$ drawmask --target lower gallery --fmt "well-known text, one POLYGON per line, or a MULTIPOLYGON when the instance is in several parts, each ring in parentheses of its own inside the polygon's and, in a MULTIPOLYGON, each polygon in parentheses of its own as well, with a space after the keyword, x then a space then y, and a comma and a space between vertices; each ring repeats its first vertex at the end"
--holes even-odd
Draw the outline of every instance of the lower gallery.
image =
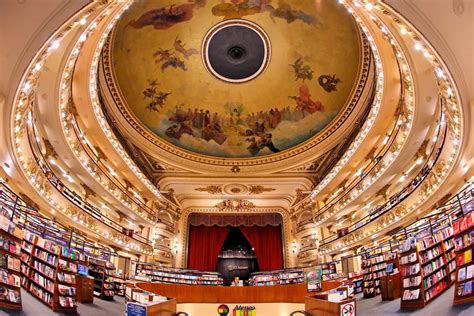
POLYGON ((240 316, 319 315, 474 315, 474 162, 473 1, 459 0, 302 0, 2 0, 0 6, 0 121, 0 315, 145 315, 240 316))

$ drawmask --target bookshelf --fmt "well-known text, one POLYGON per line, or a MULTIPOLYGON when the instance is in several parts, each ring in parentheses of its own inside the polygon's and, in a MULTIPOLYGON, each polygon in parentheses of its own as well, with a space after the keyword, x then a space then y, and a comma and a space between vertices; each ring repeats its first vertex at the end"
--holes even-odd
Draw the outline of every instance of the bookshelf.
POLYGON ((260 286, 285 285, 290 284, 297 284, 305 282, 305 274, 302 268, 292 268, 290 269, 272 271, 258 272, 250 274, 252 275, 249 281, 249 285, 260 286))
POLYGON ((22 308, 20 284, 21 282, 21 267, 20 263, 22 230, 8 218, 0 214, 0 308, 6 308, 14 310, 21 310, 22 308))
POLYGON ((450 279, 451 271, 449 270, 451 249, 445 249, 446 241, 452 238, 453 232, 452 227, 447 227, 433 234, 431 231, 424 232, 424 236, 420 237, 418 241, 413 237, 407 239, 400 255, 400 261, 401 267, 403 292, 401 302, 401 308, 409 308, 407 309, 421 308, 436 298, 447 289, 449 288, 452 283, 450 279))
POLYGON ((456 305, 464 304, 474 302, 474 294, 472 290, 474 283, 474 263, 472 259, 474 248, 474 212, 470 212, 466 217, 462 218, 453 224, 454 234, 455 259, 457 268, 456 267, 455 290, 453 304, 456 305))
POLYGON ((330 262, 328 263, 324 263, 320 265, 322 270, 322 274, 323 280, 330 280, 336 278, 337 278, 336 263, 334 262, 330 262))
POLYGON ((162 283, 181 284, 200 285, 217 286, 223 284, 223 280, 218 272, 205 272, 193 270, 181 269, 167 268, 153 264, 141 263, 136 263, 135 274, 137 276, 147 277, 153 281, 162 283))
POLYGON ((360 277, 352 280, 354 289, 354 294, 358 294, 363 292, 363 281, 364 283, 363 277, 360 277))
POLYGON ((249 281, 249 284, 255 286, 271 286, 280 284, 279 273, 279 272, 267 272, 263 274, 259 273, 252 275, 252 276, 249 281))
POLYGON ((386 265, 385 259, 383 254, 376 254, 371 257, 367 257, 362 260, 363 284, 363 294, 364 298, 368 298, 376 296, 381 294, 381 277, 385 275, 386 265))
POLYGON ((114 274, 113 278, 114 288, 115 295, 120 296, 125 296, 126 282, 125 284, 126 280, 125 276, 121 275, 114 274))
POLYGON ((75 280, 75 275, 77 272, 77 257, 82 255, 66 247, 63 247, 54 242, 42 238, 28 231, 24 231, 22 245, 22 275, 23 273, 22 285, 25 289, 42 302, 56 312, 76 314, 77 310, 75 280))
POLYGON ((113 275, 115 268, 113 264, 109 262, 96 259, 89 259, 89 273, 94 279, 94 296, 98 297, 104 300, 113 300, 115 292, 113 280, 113 275))

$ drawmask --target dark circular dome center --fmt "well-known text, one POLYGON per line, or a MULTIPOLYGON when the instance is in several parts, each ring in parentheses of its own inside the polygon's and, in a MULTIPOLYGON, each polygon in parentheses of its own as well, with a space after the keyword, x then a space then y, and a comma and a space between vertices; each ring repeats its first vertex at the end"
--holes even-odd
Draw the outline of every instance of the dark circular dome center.
POLYGON ((235 47, 231 47, 228 51, 228 53, 229 57, 235 60, 238 60, 244 57, 246 53, 245 49, 241 47, 237 46, 235 47))
POLYGON ((241 20, 237 21, 226 21, 216 26, 208 32, 206 36, 203 54, 204 59, 207 69, 214 75, 222 80, 230 82, 242 82, 250 80, 256 77, 264 70, 269 58, 269 43, 263 31, 256 25, 250 22, 241 20))

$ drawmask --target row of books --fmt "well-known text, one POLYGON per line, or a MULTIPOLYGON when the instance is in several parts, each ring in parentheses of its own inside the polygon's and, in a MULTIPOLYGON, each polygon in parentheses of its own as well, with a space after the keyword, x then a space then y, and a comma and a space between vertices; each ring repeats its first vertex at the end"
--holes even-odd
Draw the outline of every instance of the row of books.
POLYGON ((461 266, 470 263, 472 260, 472 249, 468 249, 463 252, 457 253, 456 262, 458 266, 461 266))
POLYGON ((38 271, 39 271, 50 278, 54 278, 55 276, 56 270, 50 266, 42 262, 35 259, 33 261, 33 268, 38 271))
POLYGON ((0 255, 0 267, 2 268, 6 268, 15 271, 20 272, 20 260, 16 257, 14 255, 10 255, 8 254, 6 255, 0 255))
POLYGON ((472 295, 473 294, 472 289, 474 285, 474 281, 469 281, 461 283, 460 283, 457 285, 456 296, 460 297, 472 295))
POLYGON ((424 288, 427 289, 429 288, 440 281, 441 280, 447 276, 446 271, 443 269, 440 270, 424 279, 424 288))
POLYGON ((20 239, 22 238, 22 232, 21 228, 16 225, 15 223, 11 221, 7 218, 2 215, 0 215, 0 229, 20 239))
POLYGON ((54 281, 52 281, 49 279, 44 277, 40 274, 36 272, 34 272, 31 276, 35 283, 41 286, 45 289, 51 293, 54 293, 54 281))
POLYGON ((448 287, 448 284, 446 280, 443 280, 436 285, 425 291, 425 301, 427 302, 434 298, 448 287))
POLYGON ((61 259, 59 259, 59 266, 61 270, 63 270, 75 273, 77 272, 77 265, 78 264, 74 263, 61 259))
POLYGON ((404 278, 403 281, 403 287, 406 288, 411 287, 420 286, 422 280, 421 276, 414 276, 416 277, 404 278))
POLYGON ((402 299, 405 301, 409 301, 418 300, 420 295, 420 289, 416 289, 412 290, 405 289, 403 293, 403 295, 402 299))
POLYGON ((413 252, 405 256, 400 257, 400 262, 401 264, 405 264, 412 263, 417 261, 417 253, 415 252, 413 252))
POLYGON ((455 235, 456 235, 474 226, 474 212, 471 212, 468 214, 463 218, 453 223, 453 230, 455 235))
POLYGON ((43 301, 47 304, 50 305, 52 304, 53 296, 53 295, 41 287, 32 283, 31 282, 29 290, 32 294, 37 297, 43 301))
POLYGON ((462 282, 463 281, 468 280, 474 277, 474 264, 473 264, 466 267, 460 267, 458 270, 457 274, 457 278, 458 282, 462 282))
POLYGON ((432 261, 426 262, 424 266, 423 267, 423 273, 425 276, 439 269, 445 265, 445 259, 442 257, 438 257, 438 258, 432 261))
POLYGON ((441 245, 436 247, 435 247, 425 252, 421 255, 420 254, 421 263, 423 264, 439 256, 444 252, 441 247, 441 245))
POLYGON ((18 289, 10 289, 0 285, 0 301, 6 301, 12 303, 18 304, 21 303, 21 299, 20 290, 18 289))
POLYGON ((0 283, 1 281, 4 285, 5 284, 18 287, 20 286, 20 278, 18 275, 11 273, 10 273, 6 270, 2 268, 0 268, 0 283))
POLYGON ((21 248, 20 244, 16 241, 12 239, 0 235, 0 249, 2 249, 13 254, 18 255, 20 254, 21 248))
POLYGON ((418 263, 415 264, 401 267, 401 272, 403 276, 412 276, 417 275, 420 271, 420 264, 418 263))
POLYGON ((57 256, 45 251, 39 249, 35 249, 34 257, 35 255, 35 257, 44 261, 52 265, 54 265, 56 264, 57 256))

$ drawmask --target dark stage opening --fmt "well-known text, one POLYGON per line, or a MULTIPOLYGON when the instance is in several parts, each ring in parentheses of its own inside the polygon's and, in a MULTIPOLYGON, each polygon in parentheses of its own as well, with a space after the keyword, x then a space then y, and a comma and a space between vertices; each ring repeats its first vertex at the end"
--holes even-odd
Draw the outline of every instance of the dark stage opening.
POLYGON ((241 280, 245 281, 249 279, 252 272, 258 271, 258 265, 254 250, 239 228, 235 227, 231 227, 217 260, 217 271, 220 272, 224 280, 224 284, 228 285, 237 277, 241 280))

